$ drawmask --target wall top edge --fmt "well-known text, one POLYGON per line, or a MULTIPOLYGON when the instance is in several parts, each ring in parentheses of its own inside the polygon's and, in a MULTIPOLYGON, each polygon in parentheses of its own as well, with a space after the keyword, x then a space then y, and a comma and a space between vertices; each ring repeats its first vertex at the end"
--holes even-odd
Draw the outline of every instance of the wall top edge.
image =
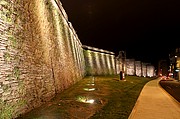
POLYGON ((129 62, 141 63, 143 65, 150 66, 154 66, 150 63, 144 62, 138 60, 132 59, 130 59, 126 58, 126 61, 129 62))
POLYGON ((115 55, 115 53, 110 51, 105 50, 93 47, 85 45, 82 45, 82 48, 86 50, 89 50, 103 53, 115 55))

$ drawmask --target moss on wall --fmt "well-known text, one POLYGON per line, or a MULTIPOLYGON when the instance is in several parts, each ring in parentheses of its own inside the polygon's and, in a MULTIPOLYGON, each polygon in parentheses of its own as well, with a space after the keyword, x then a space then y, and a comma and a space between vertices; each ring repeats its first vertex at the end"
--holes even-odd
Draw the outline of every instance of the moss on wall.
POLYGON ((26 101, 22 98, 24 94, 24 84, 21 84, 22 81, 18 78, 20 78, 21 71, 19 67, 20 61, 20 56, 21 52, 20 51, 20 47, 22 44, 22 26, 20 22, 19 21, 19 15, 18 11, 20 8, 20 6, 16 6, 16 3, 19 2, 18 0, 13 2, 10 0, 1 0, 0 3, 0 31, 0 37, 1 45, 0 43, 1 51, 0 57, 1 63, 0 61, 1 66, 1 70, 0 75, 1 76, 0 83, 1 84, 0 89, 0 117, 2 119, 8 119, 18 114, 17 111, 21 106, 24 106, 26 101))

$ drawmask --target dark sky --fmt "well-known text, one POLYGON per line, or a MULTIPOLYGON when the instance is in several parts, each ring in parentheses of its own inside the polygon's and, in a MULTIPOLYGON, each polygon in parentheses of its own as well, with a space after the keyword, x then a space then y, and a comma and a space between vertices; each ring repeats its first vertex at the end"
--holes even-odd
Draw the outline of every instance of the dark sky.
POLYGON ((133 58, 137 60, 154 64, 157 64, 158 60, 167 58, 170 51, 177 47, 180 47, 180 0, 61 0, 63 6, 68 16, 69 21, 71 22, 73 26, 76 31, 79 38, 83 45, 93 46, 98 48, 108 50, 113 52, 117 55, 120 50, 125 50, 128 58, 133 58))

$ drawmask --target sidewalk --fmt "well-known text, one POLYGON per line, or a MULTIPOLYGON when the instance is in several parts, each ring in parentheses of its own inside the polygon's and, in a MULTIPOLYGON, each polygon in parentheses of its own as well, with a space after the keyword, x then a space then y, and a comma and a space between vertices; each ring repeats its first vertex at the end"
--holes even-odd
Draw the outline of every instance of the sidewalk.
POLYGON ((159 78, 155 80, 153 80, 151 81, 146 84, 141 92, 140 96, 139 96, 137 101, 128 119, 180 119, 180 103, 170 96, 165 90, 160 87, 159 83, 160 79, 159 78))

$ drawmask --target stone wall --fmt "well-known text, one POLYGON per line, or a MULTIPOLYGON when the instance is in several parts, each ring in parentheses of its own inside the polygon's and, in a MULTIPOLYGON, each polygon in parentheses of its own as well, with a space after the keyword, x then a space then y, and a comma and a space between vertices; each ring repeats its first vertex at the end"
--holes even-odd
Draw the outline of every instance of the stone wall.
POLYGON ((151 65, 147 65, 147 75, 148 77, 152 77, 155 76, 155 67, 151 65))
POLYGON ((142 76, 145 77, 147 76, 147 63, 142 63, 142 76))
POLYGON ((0 78, 0 109, 1 111, 0 118, 10 118, 15 117, 19 114, 29 111, 34 108, 39 106, 53 97, 56 93, 60 93, 62 91, 75 83, 84 77, 85 71, 85 66, 82 45, 77 36, 65 13, 64 9, 61 5, 60 1, 50 0, 1 0, 0 3, 0 78))
POLYGON ((142 71, 141 65, 141 61, 135 61, 135 70, 136 76, 141 76, 142 74, 141 70, 142 71))
POLYGON ((22 25, 22 21, 20 21, 20 16, 18 15, 22 13, 21 8, 23 6, 16 6, 14 5, 19 4, 19 1, 5 0, 1 0, 0 3, 0 118, 2 119, 11 118, 13 114, 13 113, 17 113, 14 111, 16 110, 23 105, 25 105, 25 100, 22 98, 25 93, 23 81, 23 74, 21 77, 20 73, 22 72, 22 68, 20 67, 22 59, 24 58, 21 58, 23 52, 20 50, 22 46, 23 42, 22 40, 23 36, 22 32, 23 30, 22 25))
POLYGON ((117 74, 116 68, 116 64, 115 55, 113 52, 111 52, 104 50, 88 46, 83 45, 84 51, 85 60, 86 70, 86 75, 112 75, 117 74))
POLYGON ((126 74, 129 75, 135 75, 135 59, 126 59, 126 74))
MULTIPOLYGON (((125 74, 128 75, 133 75, 137 76, 150 77, 156 76, 155 71, 155 67, 149 63, 141 62, 142 61, 137 61, 134 59, 126 59, 125 61, 126 65, 124 65, 126 70, 125 69, 125 74)), ((119 63, 119 59, 115 62, 119 63)), ((116 66, 118 66, 117 64, 116 66)))

